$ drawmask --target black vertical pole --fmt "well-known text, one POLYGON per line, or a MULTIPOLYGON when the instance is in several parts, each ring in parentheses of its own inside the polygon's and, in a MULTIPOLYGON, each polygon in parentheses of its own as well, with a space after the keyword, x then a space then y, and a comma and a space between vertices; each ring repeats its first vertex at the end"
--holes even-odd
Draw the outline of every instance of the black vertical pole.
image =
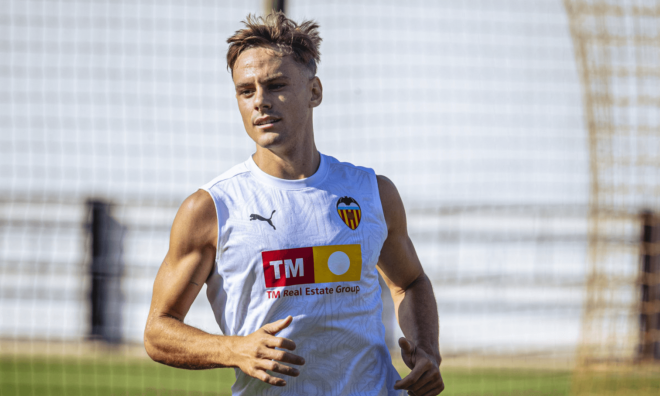
POLYGON ((124 227, 111 216, 111 205, 99 200, 89 200, 87 203, 91 221, 88 228, 91 242, 91 288, 90 295, 91 317, 91 338, 104 340, 109 343, 119 343, 122 339, 121 322, 122 310, 121 279, 124 265, 122 256, 124 227))
POLYGON ((641 218, 643 227, 642 232, 641 280, 642 296, 640 319, 640 327, 641 333, 639 350, 641 360, 660 362, 660 319, 660 217, 650 212, 643 212, 641 218))
POLYGON ((264 1, 265 11, 265 15, 267 15, 273 12, 278 11, 285 13, 286 5, 286 1, 284 0, 266 0, 264 1))

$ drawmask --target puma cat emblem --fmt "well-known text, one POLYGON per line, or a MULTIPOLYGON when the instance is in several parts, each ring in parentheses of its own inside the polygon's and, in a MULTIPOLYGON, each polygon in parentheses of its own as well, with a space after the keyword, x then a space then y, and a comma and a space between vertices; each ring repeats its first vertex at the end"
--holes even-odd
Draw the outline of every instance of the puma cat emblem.
POLYGON ((273 210, 271 214, 270 218, 265 218, 258 214, 251 214, 250 217, 250 221, 255 220, 265 221, 266 222, 272 226, 275 231, 276 229, 271 220, 273 215, 276 211, 277 210, 273 210))

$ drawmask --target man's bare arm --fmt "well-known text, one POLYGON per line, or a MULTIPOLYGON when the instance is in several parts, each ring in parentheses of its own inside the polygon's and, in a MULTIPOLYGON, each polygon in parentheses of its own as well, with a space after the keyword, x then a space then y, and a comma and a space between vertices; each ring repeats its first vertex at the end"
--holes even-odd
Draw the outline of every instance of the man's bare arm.
POLYGON ((217 219, 212 199, 206 192, 198 191, 185 200, 178 212, 173 224, 170 237, 170 248, 158 272, 154 285, 151 307, 145 330, 145 350, 156 361, 179 368, 198 369, 222 367, 221 361, 227 361, 230 355, 226 345, 227 338, 219 341, 217 337, 182 323, 189 309, 213 267, 215 243, 217 239, 217 219))
POLYGON ((405 337, 399 340, 404 361, 412 370, 410 374, 395 384, 395 388, 411 390, 416 395, 437 395, 445 388, 439 369, 441 359, 439 351, 439 327, 437 306, 430 281, 424 272, 413 245, 407 233, 407 223, 403 203, 393 183, 384 176, 377 176, 380 196, 388 229, 388 236, 384 244, 379 258, 378 269, 391 292, 398 321, 405 337))
POLYGON ((222 367, 238 367, 247 374, 273 385, 282 386, 286 384, 285 380, 269 375, 266 370, 293 376, 298 376, 298 370, 275 361, 302 365, 304 361, 301 357, 273 348, 296 349, 293 341, 274 335, 292 322, 291 317, 267 324, 255 332, 245 337, 212 335, 183 323, 184 318, 213 268, 215 258, 217 235, 217 218, 212 198, 204 191, 199 190, 184 201, 174 221, 171 233, 169 250, 155 280, 151 307, 145 330, 145 349, 152 359, 170 366, 189 369, 204 369, 222 367))

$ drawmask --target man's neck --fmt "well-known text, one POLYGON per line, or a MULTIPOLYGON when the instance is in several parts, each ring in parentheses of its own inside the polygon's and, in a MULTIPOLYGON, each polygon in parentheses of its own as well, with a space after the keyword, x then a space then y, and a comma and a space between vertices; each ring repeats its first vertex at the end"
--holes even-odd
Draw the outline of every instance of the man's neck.
POLYGON ((298 147, 290 152, 278 152, 257 146, 257 150, 253 157, 254 163, 264 172, 270 175, 281 179, 294 180, 306 178, 311 176, 318 170, 320 163, 320 154, 312 141, 311 145, 302 145, 298 147))

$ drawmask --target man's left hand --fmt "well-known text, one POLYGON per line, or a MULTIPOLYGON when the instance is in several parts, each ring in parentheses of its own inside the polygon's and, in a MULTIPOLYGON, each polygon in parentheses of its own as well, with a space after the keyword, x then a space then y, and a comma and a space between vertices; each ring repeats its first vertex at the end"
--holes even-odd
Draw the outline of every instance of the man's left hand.
POLYGON ((421 396, 433 396, 437 395, 443 391, 445 387, 439 369, 439 362, 422 349, 417 347, 412 341, 408 340, 404 337, 400 337, 399 341, 402 357, 404 362, 412 371, 404 378, 395 383, 394 389, 403 389, 408 390, 408 395, 421 396))

